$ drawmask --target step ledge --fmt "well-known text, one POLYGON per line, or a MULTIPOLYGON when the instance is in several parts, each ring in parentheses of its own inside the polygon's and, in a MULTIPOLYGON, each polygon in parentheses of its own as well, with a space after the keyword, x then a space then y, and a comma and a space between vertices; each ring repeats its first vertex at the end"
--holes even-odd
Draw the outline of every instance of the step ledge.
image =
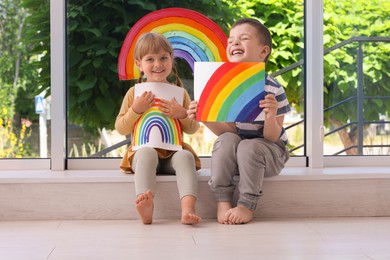
MULTIPOLYGON (((108 182, 112 183, 119 182, 134 182, 134 175, 130 174, 124 174, 117 170, 73 170, 61 171, 39 170, 9 170, 0 172, 0 183, 101 183, 108 182)), ((304 181, 333 180, 360 179, 390 179, 390 167, 336 167, 318 168, 292 167, 288 167, 283 170, 281 174, 277 176, 266 178, 265 181, 304 181)), ((198 172, 198 180, 207 182, 210 177, 210 169, 203 169, 198 172)), ((175 175, 157 176, 157 177, 157 182, 169 182, 176 181, 175 175)))

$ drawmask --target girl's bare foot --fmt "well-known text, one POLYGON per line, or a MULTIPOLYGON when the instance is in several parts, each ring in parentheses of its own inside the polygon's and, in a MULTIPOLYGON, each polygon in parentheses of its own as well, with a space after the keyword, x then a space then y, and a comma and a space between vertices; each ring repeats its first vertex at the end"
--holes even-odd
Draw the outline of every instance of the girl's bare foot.
POLYGON ((229 224, 228 222, 228 218, 226 218, 226 214, 231 208, 232 210, 232 206, 231 202, 227 202, 223 201, 224 202, 218 202, 217 205, 217 219, 218 223, 223 224, 229 224))
POLYGON ((136 207, 138 214, 140 217, 143 224, 152 224, 153 218, 154 203, 153 202, 153 193, 150 191, 146 191, 145 193, 138 195, 138 196, 135 201, 136 207))
POLYGON ((227 220, 228 224, 244 224, 250 222, 253 218, 254 212, 246 207, 241 205, 237 205, 236 207, 231 209, 227 211, 225 217, 227 220))
POLYGON ((187 195, 182 198, 181 201, 182 214, 181 221, 182 224, 186 224, 190 225, 197 224, 201 221, 201 217, 195 214, 195 211, 196 197, 195 197, 191 195, 187 195))
POLYGON ((197 224, 201 221, 201 217, 196 215, 197 214, 189 213, 185 213, 187 214, 183 214, 181 219, 181 223, 183 224, 192 225, 197 224))

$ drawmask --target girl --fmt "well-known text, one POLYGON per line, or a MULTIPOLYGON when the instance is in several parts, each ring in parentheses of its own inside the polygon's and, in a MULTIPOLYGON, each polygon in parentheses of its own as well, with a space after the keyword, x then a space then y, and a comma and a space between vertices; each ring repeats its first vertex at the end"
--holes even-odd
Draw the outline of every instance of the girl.
MULTIPOLYGON (((196 170, 200 168, 200 162, 199 158, 188 144, 183 143, 183 150, 173 151, 156 148, 146 147, 133 151, 132 146, 129 147, 121 162, 121 169, 135 173, 136 209, 141 219, 144 224, 151 224, 153 220, 154 194, 156 183, 156 172, 176 173, 182 211, 181 220, 182 224, 198 224, 202 218, 195 214, 195 205, 197 197, 197 179, 196 170)), ((174 63, 173 49, 170 43, 163 35, 155 33, 146 33, 140 37, 135 47, 134 54, 135 62, 141 73, 138 83, 147 82, 155 82, 170 83, 168 79, 173 79, 176 86, 184 87, 178 76, 174 63)), ((134 97, 134 86, 128 90, 125 96, 119 113, 116 119, 115 128, 120 134, 127 135, 131 134, 137 121, 147 109, 151 108, 155 101, 155 95, 149 91, 145 91, 141 96, 134 97)), ((199 127, 199 123, 187 118, 187 112, 190 102, 189 94, 184 90, 183 106, 174 99, 172 101, 164 100, 159 101, 159 107, 163 115, 180 121, 184 133, 193 134, 199 127)))

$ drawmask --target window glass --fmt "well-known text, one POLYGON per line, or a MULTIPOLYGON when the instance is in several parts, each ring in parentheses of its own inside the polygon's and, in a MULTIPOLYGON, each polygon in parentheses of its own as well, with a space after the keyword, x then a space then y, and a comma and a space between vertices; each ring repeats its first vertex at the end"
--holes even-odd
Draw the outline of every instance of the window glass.
POLYGON ((49 2, 41 0, 31 1, 8 0, 0 2, 0 158, 45 158, 50 157, 50 72, 50 60, 49 56, 50 42, 50 23, 49 2))
POLYGON ((324 155, 390 155, 390 126, 389 122, 390 102, 390 83, 389 79, 390 71, 388 59, 390 47, 390 38, 388 32, 389 25, 390 5, 388 1, 377 0, 369 1, 341 1, 325 0, 324 5, 324 101, 325 108, 324 121, 326 129, 324 143, 324 155))
MULTIPOLYGON (((303 79, 303 1, 266 1, 262 0, 232 1, 228 0, 220 1, 181 2, 163 1, 145 1, 141 3, 130 1, 86 1, 67 0, 67 11, 67 158, 93 157, 121 157, 127 148, 129 142, 128 137, 119 135, 114 129, 114 123, 124 96, 127 91, 136 82, 119 80, 117 66, 119 53, 124 40, 131 27, 140 19, 147 14, 159 9, 171 7, 179 7, 194 10, 207 16, 219 25, 227 35, 229 26, 236 20, 242 17, 255 17, 264 23, 270 30, 273 37, 273 51, 266 70, 284 85, 293 111, 285 120, 293 155, 304 155, 303 115, 304 111, 303 96, 304 92, 303 79)), ((200 156, 210 156, 215 136, 205 127, 201 123, 201 127, 194 135, 184 136, 184 141, 190 143, 200 156)), ((176 61, 180 77, 189 93, 193 99, 193 75, 188 63, 177 57, 176 61)))

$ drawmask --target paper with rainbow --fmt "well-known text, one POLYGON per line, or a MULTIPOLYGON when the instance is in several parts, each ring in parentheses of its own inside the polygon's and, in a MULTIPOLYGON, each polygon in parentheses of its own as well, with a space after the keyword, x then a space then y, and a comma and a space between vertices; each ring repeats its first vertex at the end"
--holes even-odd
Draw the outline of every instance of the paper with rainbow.
POLYGON ((175 99, 179 104, 183 104, 184 89, 176 86, 164 83, 146 82, 146 83, 135 84, 135 97, 140 96, 145 91, 151 91, 155 96, 155 103, 151 108, 144 112, 135 125, 132 137, 133 150, 137 150, 142 147, 147 146, 156 148, 160 148, 168 150, 182 150, 182 130, 181 125, 178 119, 173 119, 163 115, 159 109, 159 105, 158 100, 162 99, 169 100, 175 99))
POLYGON ((139 77, 139 72, 134 60, 134 48, 138 39, 143 33, 150 32, 155 32, 163 34, 170 42, 174 50, 174 56, 185 60, 193 70, 194 62, 203 61, 217 62, 220 61, 227 61, 226 51, 227 37, 223 30, 213 21, 205 15, 192 10, 181 8, 165 8, 150 13, 144 16, 138 21, 134 25, 129 31, 125 39, 120 52, 118 60, 118 74, 120 80, 131 80, 139 77))
POLYGON ((259 106, 259 101, 265 97, 265 62, 242 62, 238 63, 230 62, 196 62, 194 74, 194 90, 195 100, 198 100, 197 121, 237 122, 252 122, 259 118, 262 110, 259 106))

